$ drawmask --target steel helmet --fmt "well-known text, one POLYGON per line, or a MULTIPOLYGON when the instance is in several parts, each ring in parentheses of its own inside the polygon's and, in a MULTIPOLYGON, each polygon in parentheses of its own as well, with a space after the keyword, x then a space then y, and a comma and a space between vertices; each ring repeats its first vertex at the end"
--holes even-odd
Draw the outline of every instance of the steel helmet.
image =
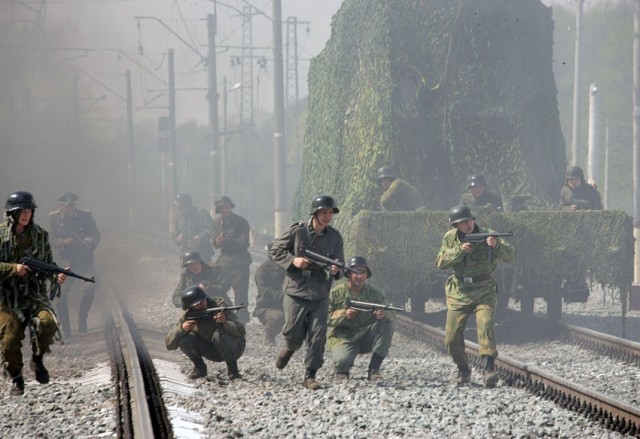
POLYGON ((202 259, 199 253, 199 252, 191 250, 183 254, 182 259, 182 263, 183 267, 185 267, 189 264, 195 262, 202 262, 202 259))
POLYGON ((178 193, 175 197, 174 202, 176 205, 181 206, 193 206, 191 196, 185 193, 178 193))
POLYGON ((33 210, 37 208, 33 196, 30 192, 22 191, 17 191, 12 193, 7 200, 5 206, 5 212, 12 212, 18 210, 27 209, 31 209, 33 210))
POLYGON ((311 206, 310 215, 314 215, 316 211, 327 208, 327 209, 331 208, 334 214, 339 213, 339 209, 336 207, 334 199, 331 196, 323 195, 317 197, 312 201, 311 206))
POLYGON ((449 214, 449 222, 452 226, 460 222, 465 221, 469 219, 475 219, 469 207, 463 205, 459 205, 454 207, 450 209, 449 214))
POLYGON ((220 213, 221 207, 226 204, 227 204, 232 208, 236 207, 235 206, 235 205, 229 197, 225 195, 226 196, 223 196, 219 199, 215 201, 214 206, 215 204, 215 211, 216 213, 220 213))
POLYGON ((474 174, 476 175, 472 175, 468 176, 467 180, 466 189, 468 189, 472 187, 481 186, 481 185, 486 186, 487 184, 484 176, 479 174, 474 174))
POLYGON ((584 175, 583 171, 580 167, 576 166, 571 166, 573 167, 568 168, 565 177, 566 179, 571 178, 579 178, 584 181, 584 175))
POLYGON ((377 176, 376 181, 380 183, 380 180, 388 178, 389 179, 395 179, 396 177, 393 171, 391 166, 381 166, 377 171, 377 176))
MULTIPOLYGON (((356 266, 364 267, 366 268, 367 278, 369 278, 373 275, 369 267, 368 262, 366 258, 362 256, 354 256, 349 259, 346 264, 347 268, 352 268, 356 266)), ((345 277, 349 277, 350 273, 348 270, 345 270, 345 277)))
POLYGON ((184 290, 181 294, 182 309, 186 310, 190 307, 202 301, 203 300, 207 299, 207 295, 203 289, 198 286, 193 285, 184 290))

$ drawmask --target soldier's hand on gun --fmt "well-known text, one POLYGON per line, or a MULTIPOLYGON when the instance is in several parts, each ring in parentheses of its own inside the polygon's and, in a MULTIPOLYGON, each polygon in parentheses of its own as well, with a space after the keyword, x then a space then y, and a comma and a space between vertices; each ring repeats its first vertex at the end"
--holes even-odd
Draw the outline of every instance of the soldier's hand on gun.
POLYGON ((304 270, 305 269, 309 266, 310 262, 309 260, 303 257, 295 257, 293 261, 293 265, 297 268, 304 270))
POLYGON ((224 312, 218 312, 213 317, 216 322, 217 323, 221 325, 225 325, 227 322, 226 316, 224 312))
POLYGON ((182 330, 188 333, 191 332, 196 325, 196 321, 194 320, 188 320, 184 322, 183 322, 181 326, 182 330))
POLYGON ((93 246, 93 238, 89 237, 85 237, 84 240, 87 244, 91 246, 92 244, 93 246))
POLYGON ((16 272, 19 277, 22 277, 29 273, 30 271, 29 267, 26 265, 18 263, 17 265, 16 263, 16 272))
POLYGON ((331 272, 333 276, 337 275, 339 271, 339 267, 335 265, 331 265, 331 272))
POLYGON ((489 236, 486 241, 488 246, 492 248, 494 248, 497 246, 498 242, 498 238, 494 236, 489 236))
MULTIPOLYGON (((68 276, 66 274, 62 273, 58 273, 57 278, 57 283, 60 285, 64 284, 68 276)), ((69 270, 70 270, 71 267, 67 267, 64 269, 69 270)))
POLYGON ((70 246, 74 244, 75 242, 74 238, 70 237, 68 237, 63 240, 63 244, 66 246, 70 246))
POLYGON ((360 312, 360 311, 357 310, 352 308, 347 308, 345 314, 346 319, 351 320, 352 320, 356 319, 360 312))
POLYGON ((463 252, 468 254, 469 252, 470 254, 473 249, 474 245, 473 243, 464 242, 466 243, 462 243, 461 246, 463 252))
POLYGON ((377 309, 373 311, 373 314, 377 320, 378 318, 379 320, 384 319, 384 309, 377 309))

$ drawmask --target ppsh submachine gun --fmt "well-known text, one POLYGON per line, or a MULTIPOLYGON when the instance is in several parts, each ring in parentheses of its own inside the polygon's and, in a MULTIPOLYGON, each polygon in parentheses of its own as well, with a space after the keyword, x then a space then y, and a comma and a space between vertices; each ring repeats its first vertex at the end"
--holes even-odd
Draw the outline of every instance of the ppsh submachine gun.
MULTIPOLYGON (((76 278, 88 282, 95 283, 95 278, 89 278, 79 275, 68 269, 62 268, 54 264, 50 264, 32 257, 26 256, 19 260, 19 263, 25 265, 31 269, 51 276, 56 275, 61 273, 67 276, 76 278)), ((49 294, 49 299, 51 300, 60 294, 60 284, 55 283, 49 294)))
POLYGON ((406 311, 404 307, 396 307, 389 305, 382 304, 376 303, 365 302, 348 299, 346 302, 347 307, 360 311, 367 312, 373 312, 379 309, 404 312, 406 311))
MULTIPOLYGON (((497 237, 495 238, 513 236, 513 232, 488 232, 486 233, 471 233, 465 235, 462 241, 464 242, 476 244, 481 243, 485 243, 488 237, 493 237, 497 237)), ((489 262, 492 263, 493 256, 492 247, 489 247, 489 262)))
POLYGON ((331 265, 335 265, 344 271, 349 271, 355 273, 360 273, 360 271, 350 267, 346 266, 344 262, 336 260, 333 260, 320 254, 319 254, 305 248, 304 252, 306 257, 316 264, 326 269, 330 269, 331 265))
POLYGON ((246 307, 242 302, 240 305, 228 306, 209 308, 201 310, 189 310, 185 315, 185 320, 199 320, 211 317, 220 312, 224 312, 230 310, 235 311, 246 307))

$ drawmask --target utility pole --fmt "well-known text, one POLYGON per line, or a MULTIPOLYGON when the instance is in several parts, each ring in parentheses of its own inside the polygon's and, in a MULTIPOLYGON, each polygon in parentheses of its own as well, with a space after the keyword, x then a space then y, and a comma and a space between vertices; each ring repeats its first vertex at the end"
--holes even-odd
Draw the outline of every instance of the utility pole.
POLYGON ((609 209, 609 178, 610 156, 610 130, 609 121, 607 120, 605 124, 605 153, 604 176, 603 204, 604 209, 609 209))
POLYGON ((600 114, 599 106, 600 100, 600 93, 596 84, 591 84, 589 90, 590 90, 589 111, 588 145, 587 176, 595 183, 599 183, 600 167, 600 144, 599 140, 600 132, 600 126, 599 122, 600 114))
POLYGON ((170 152, 171 156, 169 164, 171 171, 171 182, 170 201, 174 199, 178 192, 177 161, 176 119, 175 96, 175 82, 174 59, 174 53, 173 49, 169 49, 168 54, 168 79, 169 96, 170 148, 170 152))
POLYGON ((284 91, 283 68, 282 37, 282 21, 281 0, 273 0, 272 4, 273 12, 272 22, 273 26, 274 56, 274 180, 274 187, 275 191, 274 196, 274 233, 277 237, 284 231, 286 211, 286 160, 284 122, 284 91))
POLYGON ((240 123, 241 127, 250 126, 254 126, 254 113, 253 84, 254 80, 253 75, 253 54, 252 31, 252 20, 253 10, 251 6, 243 6, 242 20, 243 18, 242 29, 241 70, 241 98, 240 123))
POLYGON ((213 211, 215 201, 220 192, 222 181, 220 161, 219 134, 219 123, 217 79, 216 42, 216 22, 217 16, 213 14, 208 14, 207 18, 208 36, 208 51, 207 56, 208 66, 208 92, 207 96, 209 108, 210 148, 210 210, 213 211))
MULTIPOLYGON (((634 7, 633 59, 633 142, 633 186, 634 190, 633 195, 634 202, 633 211, 633 231, 635 240, 634 247, 635 252, 634 265, 634 280, 631 289, 629 304, 629 309, 640 309, 640 0, 634 0, 634 7)), ((621 295, 623 306, 623 316, 624 314, 626 302, 621 295)))
POLYGON ((129 164, 128 168, 129 174, 129 226, 130 230, 133 230, 134 222, 134 217, 135 195, 136 191, 134 165, 135 161, 135 151, 134 136, 133 132, 134 128, 133 121, 133 104, 132 89, 131 72, 128 68, 125 73, 126 81, 126 95, 127 117, 128 136, 129 144, 129 164))
POLYGON ((573 112, 572 135, 571 165, 577 165, 578 159, 578 150, 580 130, 580 110, 581 102, 580 98, 581 88, 581 77, 580 73, 581 63, 581 42, 582 24, 583 6, 584 0, 577 0, 575 39, 574 68, 573 112))

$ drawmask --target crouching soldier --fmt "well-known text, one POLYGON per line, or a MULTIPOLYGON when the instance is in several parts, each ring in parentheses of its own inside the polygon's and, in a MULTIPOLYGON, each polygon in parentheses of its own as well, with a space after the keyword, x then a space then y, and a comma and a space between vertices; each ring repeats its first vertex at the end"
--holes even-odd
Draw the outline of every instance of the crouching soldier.
POLYGON ((257 293, 256 306, 252 315, 258 318, 260 322, 265 328, 265 345, 272 347, 276 345, 275 338, 281 331, 285 322, 283 305, 284 293, 282 288, 284 279, 286 275, 286 271, 273 261, 270 251, 273 243, 270 243, 267 247, 268 259, 258 267, 255 273, 254 279, 257 289, 257 293))
POLYGON ((388 305, 384 295, 381 291, 368 284, 367 280, 372 274, 366 259, 361 256, 356 256, 349 259, 346 265, 358 272, 346 271, 347 282, 332 289, 330 293, 328 327, 329 325, 328 344, 336 372, 336 379, 349 379, 349 372, 357 355, 373 352, 368 368, 367 378, 372 381, 382 380, 380 369, 382 362, 388 354, 394 332, 393 319, 393 312, 382 309, 360 310, 355 307, 350 306, 350 300, 384 305, 388 305))
POLYGON ((175 350, 179 348, 194 364, 193 370, 187 375, 189 379, 194 379, 206 377, 207 369, 204 358, 214 362, 226 362, 229 380, 241 378, 238 368, 237 361, 244 352, 246 343, 245 338, 246 331, 244 327, 238 320, 233 310, 226 310, 211 314, 201 318, 187 320, 187 311, 203 311, 209 308, 216 308, 228 306, 223 299, 218 297, 214 298, 208 297, 203 289, 197 286, 192 286, 183 291, 181 297, 183 313, 170 333, 165 337, 165 345, 168 350, 175 350))

